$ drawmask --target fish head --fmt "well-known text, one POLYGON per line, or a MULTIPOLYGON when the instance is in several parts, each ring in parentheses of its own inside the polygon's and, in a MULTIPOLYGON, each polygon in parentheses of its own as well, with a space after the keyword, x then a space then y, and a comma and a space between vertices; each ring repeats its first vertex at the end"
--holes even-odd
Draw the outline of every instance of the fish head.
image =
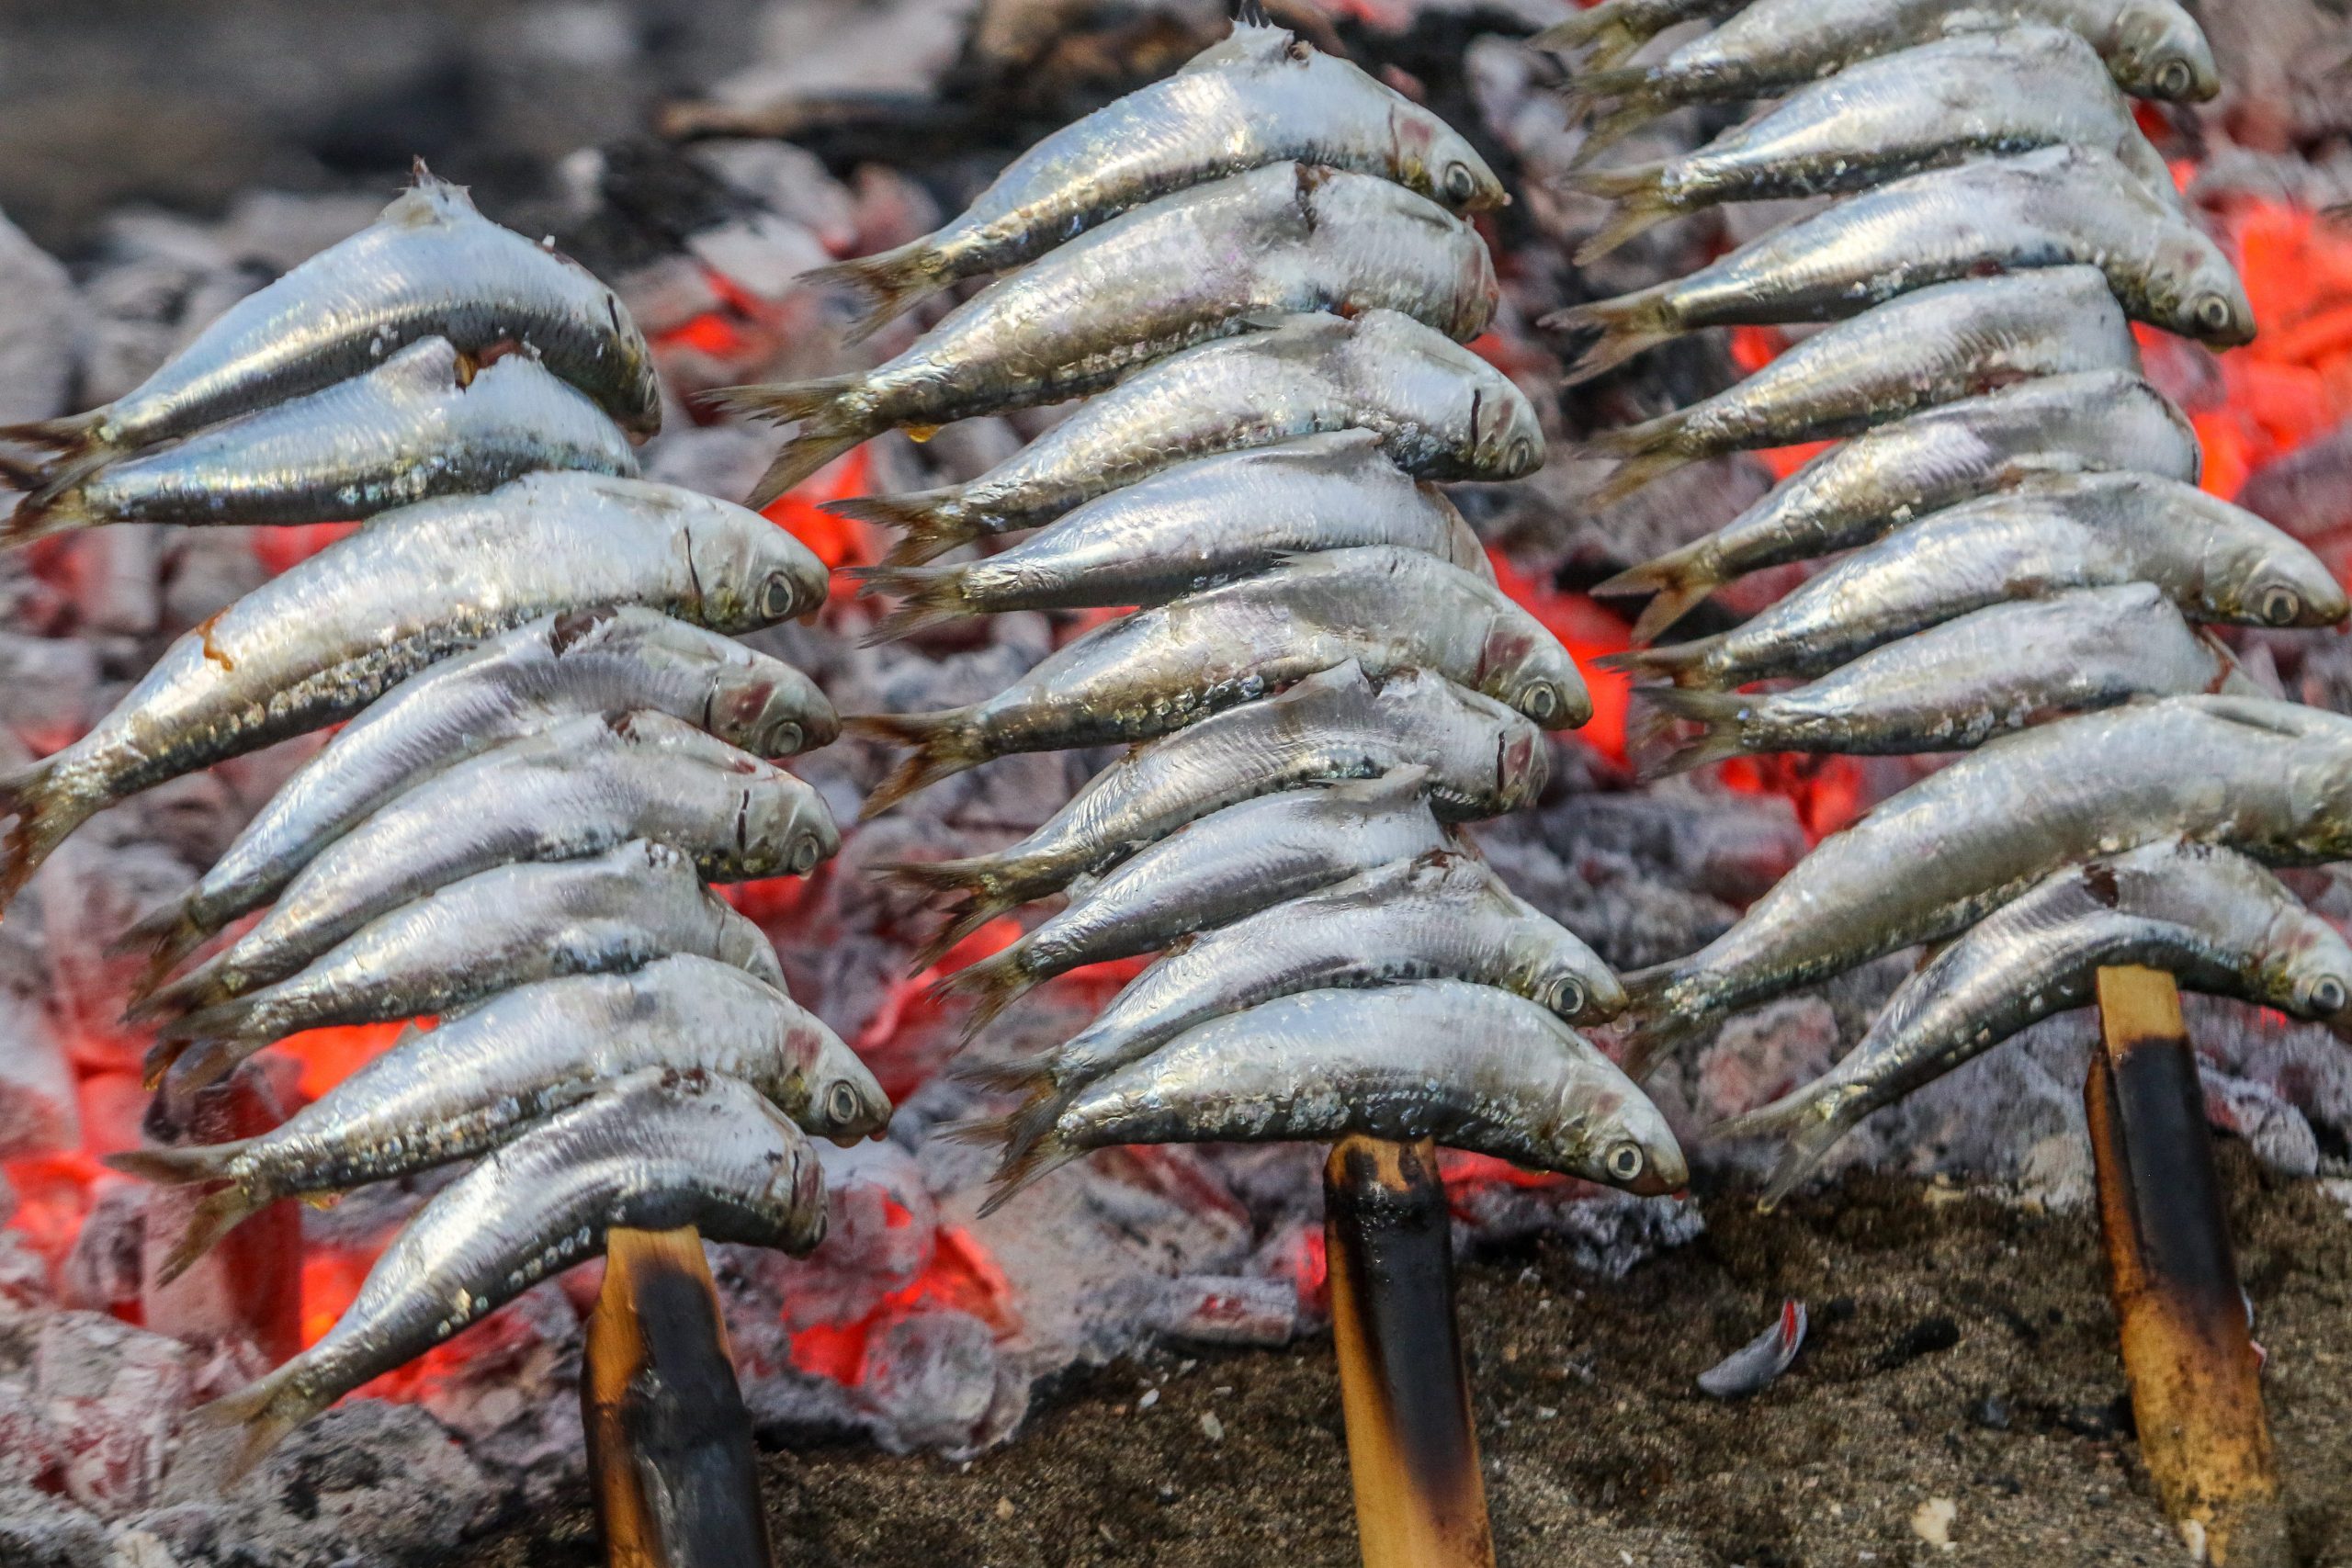
POLYGON ((1470 395, 1467 477, 1498 481, 1522 479, 1542 468, 1547 447, 1540 421, 1532 403, 1514 383, 1483 361, 1476 362, 1481 374, 1470 395))
POLYGON ((796 1120, 810 1134, 846 1147, 883 1133, 893 1113, 891 1102, 866 1065, 835 1032, 809 1014, 784 1026, 789 1034, 812 1037, 787 1040, 779 1054, 786 1060, 803 1063, 799 1078, 807 1087, 807 1103, 796 1120))
POLYGON ((703 710, 704 726, 714 735, 754 755, 765 758, 786 757, 831 743, 840 734, 840 718, 826 696, 805 673, 772 657, 742 649, 749 658, 725 660, 707 671, 703 710))
POLYGON ((759 784, 747 793, 743 819, 737 828, 743 857, 775 868, 771 874, 806 875, 838 852, 841 841, 839 829, 822 797, 806 783, 779 769, 763 766, 759 784))
POLYGON ((2208 543, 2202 593, 2203 608, 2215 618, 2236 624, 2284 628, 2328 626, 2340 623, 2352 609, 2341 584, 2308 547, 2265 524, 2218 534, 2208 543))
POLYGON ((2169 218, 2164 224, 2164 235, 2146 268, 2146 288, 2153 313, 2167 330, 2217 348, 2243 346, 2256 335, 2254 309, 2236 271, 2211 238, 2184 220, 2169 218))
POLYGON ((1332 236, 1338 251, 1384 265, 1392 261, 1434 294, 1417 313, 1458 342, 1476 337, 1490 321, 1501 296, 1490 252, 1476 229, 1419 195, 1385 179, 1301 165, 1301 186, 1317 229, 1332 236), (1310 174, 1316 184, 1306 189, 1310 174))
POLYGON ((1548 629, 1515 604, 1508 604, 1492 618, 1481 652, 1478 688, 1547 729, 1574 728, 1589 721, 1593 710, 1587 686, 1570 654, 1548 629))
POLYGON ((611 332, 604 345, 610 356, 609 374, 610 384, 605 400, 616 423, 632 435, 643 438, 658 434, 662 423, 662 395, 650 346, 628 309, 614 291, 607 288, 602 289, 601 309, 611 332))
POLYGON ((765 1187, 751 1206, 769 1226, 776 1246, 796 1257, 812 1250, 823 1240, 828 1227, 829 1206, 822 1165, 815 1148, 778 1116, 780 1135, 765 1187))
POLYGON ((1503 961, 1517 990, 1567 1022, 1589 1024, 1601 1022, 1623 1010, 1626 998, 1622 984, 1590 949, 1548 919, 1539 915, 1521 922, 1521 929, 1504 941, 1503 961))
POLYGON ((2119 10, 2103 53, 2117 83, 2132 95, 2173 102, 2200 102, 2211 99, 2220 90, 2221 77, 2208 40, 2195 18, 2174 0, 2128 0, 2119 10))
POLYGON ((821 607, 829 592, 829 570, 818 557, 786 529, 747 513, 742 519, 730 519, 730 525, 687 531, 684 540, 695 582, 701 586, 704 623, 720 630, 750 630, 781 623, 821 607))
MULTIPOLYGON (((1432 199, 1458 215, 1490 210, 1508 206, 1511 198, 1502 182, 1469 141, 1437 116, 1366 76, 1363 79, 1395 100, 1389 110, 1390 162, 1396 183, 1432 199)), ((1345 67, 1362 76, 1355 66, 1345 67)))
POLYGON ((2352 945, 2324 919, 2299 907, 2282 915, 2271 931, 2264 953, 2256 993, 2297 1016, 2329 1025, 2340 1032, 2352 1028, 2352 945))
POLYGON ((1617 1066, 1587 1045, 1566 1075, 1553 1140, 1562 1152, 1576 1151, 1565 1166, 1585 1179, 1642 1196, 1658 1196, 1677 1191, 1688 1184, 1689 1166, 1668 1124, 1660 1111, 1617 1066))

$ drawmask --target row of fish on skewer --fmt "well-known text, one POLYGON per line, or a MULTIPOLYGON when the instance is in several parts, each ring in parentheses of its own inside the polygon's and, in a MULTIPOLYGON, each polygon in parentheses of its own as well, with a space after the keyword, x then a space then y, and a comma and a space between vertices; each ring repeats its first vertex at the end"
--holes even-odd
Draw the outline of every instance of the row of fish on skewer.
POLYGON ((996 696, 946 712, 851 717, 850 730, 909 750, 865 803, 869 816, 951 774, 1017 752, 1132 746, 1032 834, 990 854, 890 868, 907 885, 956 901, 919 964, 1011 909, 1059 896, 1063 907, 1004 949, 944 980, 978 1029, 1034 987, 1085 964, 1159 953, 1080 1033, 1047 1053, 966 1069, 1022 1100, 1012 1115, 964 1130, 1003 1151, 994 1203, 1062 1161, 1117 1143, 1422 1136, 1648 1193, 1679 1187, 1685 1165, 1662 1116, 1577 1028, 1609 1017, 1623 990, 1589 946, 1501 886, 1459 825, 1532 804, 1549 772, 1546 732, 1582 724, 1592 709, 1576 664, 1549 630, 1496 586, 1491 562, 1436 480, 1518 479, 1541 465, 1545 437, 1527 397, 1463 344, 1487 328, 1498 290, 1473 216, 1506 199, 1479 154, 1425 108, 1247 11, 1228 37, 1179 71, 1050 137, 1012 164, 962 217, 907 247, 831 269, 874 303, 863 332, 951 280, 1003 271, 876 368, 798 386, 737 389, 733 407, 798 425, 759 494, 773 493, 867 435, 1082 396, 1087 400, 1017 455, 967 484, 835 503, 833 511, 898 530, 897 546, 864 583, 898 600, 875 634, 888 638, 950 617, 1017 610, 1135 607, 1074 638, 996 696))
POLYGON ((775 761, 832 740, 840 719, 801 672, 732 638, 821 606, 829 573, 792 536, 744 507, 639 479, 629 437, 654 429, 662 408, 645 344, 616 296, 567 259, 482 219, 461 191, 422 171, 378 222, 237 305, 132 394, 91 414, 1 432, 22 497, 4 532, 10 542, 123 520, 210 525, 365 518, 365 525, 190 630, 87 736, 0 782, 0 811, 13 818, 0 884, 11 895, 80 822, 127 795, 266 745, 340 724, 203 877, 132 931, 156 947, 131 1012, 155 1028, 148 1083, 185 1104, 280 1037, 319 1026, 433 1019, 267 1133, 219 1145, 147 1147, 113 1156, 119 1168, 203 1193, 161 1273, 173 1278, 262 1207, 475 1160, 409 1220, 325 1337, 198 1418, 238 1438, 222 1473, 242 1470, 293 1426, 599 1247, 608 1226, 699 1224, 707 1235, 807 1252, 824 1233, 825 1196, 810 1135, 848 1143, 881 1133, 892 1108, 857 1055, 788 995, 775 947, 709 884, 808 873, 840 844, 823 799, 775 761))
POLYGON ((2004 0, 1988 6, 1886 0, 1693 6, 1668 0, 1609 0, 1548 38, 1591 53, 1577 91, 1603 113, 1589 148, 1679 103, 1770 96, 1778 101, 1690 154, 1577 178, 1621 207, 1591 250, 1718 202, 1825 194, 1838 197, 1685 277, 1552 318, 1590 344, 1575 375, 1597 375, 1672 335, 1707 326, 1823 324, 1728 391, 1591 443, 1624 461, 1603 488, 1618 497, 1681 463, 1732 451, 1845 436, 1721 529, 1600 586, 1600 592, 1651 595, 1634 634, 1646 644, 1741 574, 1838 555, 1799 587, 1729 631, 1619 656, 1664 731, 1694 725, 1665 771, 1758 752, 1968 753, 1822 842, 1726 932, 1696 953, 1629 976, 1628 1068, 1636 1075, 1724 1016, 1913 944, 1939 944, 1831 1072, 1717 1129, 1789 1140, 1763 1196, 1777 1203, 1864 1117, 2052 1013, 2087 1004, 2098 966, 2147 963, 2194 987, 2343 1026, 2352 1001, 2352 948, 2264 867, 2335 860, 2352 841, 2352 719, 2278 701, 2209 626, 2329 627, 2352 608, 2320 560, 2265 520, 2198 490, 2199 449, 2185 417, 2139 375, 2134 321, 2226 349, 2253 336, 2252 310, 2228 261, 2186 211, 2123 94, 2195 99, 2219 85, 2196 24, 2166 0, 2004 0), (1691 18, 1722 24, 1649 63, 1626 62, 1657 30, 1691 18))

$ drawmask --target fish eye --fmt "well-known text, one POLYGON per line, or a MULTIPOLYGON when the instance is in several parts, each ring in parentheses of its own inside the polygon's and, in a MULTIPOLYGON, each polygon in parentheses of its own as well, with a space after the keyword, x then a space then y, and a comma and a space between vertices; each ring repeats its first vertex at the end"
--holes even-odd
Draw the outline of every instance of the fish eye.
POLYGON ((2292 589, 2279 585, 2271 587, 2262 594, 2258 607, 2260 617, 2267 624, 2278 626, 2290 626, 2301 615, 2301 599, 2292 589))
POLYGON ((1640 1147, 1630 1142, 1621 1142, 1609 1148, 1604 1156, 1604 1168, 1611 1179, 1620 1182, 1630 1182, 1640 1178, 1646 1167, 1646 1158, 1640 1147))
POLYGON ((1442 177, 1442 191, 1447 200, 1456 206, 1465 205, 1477 194, 1478 183, 1476 175, 1466 164, 1458 161, 1448 164, 1442 177))
POLYGON ((2341 1011, 2352 999, 2352 992, 2348 992, 2344 981, 2333 976, 2323 976, 2308 987, 2305 1001, 2308 1010, 2320 1014, 2332 1014, 2341 1011))
POLYGON ((804 833, 794 840, 789 851, 788 865, 790 874, 806 875, 814 868, 820 858, 820 845, 814 833, 804 833))
POLYGON ((861 1100, 854 1086, 846 1079, 835 1081, 826 1093, 825 1111, 829 1123, 835 1128, 845 1127, 855 1123, 861 1110, 861 1100))
POLYGON ((1512 443, 1507 454, 1508 465, 1513 473, 1523 473, 1532 470, 1534 461, 1534 445, 1525 437, 1520 437, 1512 443))
POLYGON ((1521 695, 1521 708, 1532 718, 1540 722, 1550 719, 1558 709, 1558 696, 1550 682, 1537 682, 1521 695))
POLYGON ((787 719, 778 722, 771 734, 766 748, 771 755, 782 756, 798 753, 805 742, 805 735, 802 726, 795 721, 787 719))
POLYGON ((2185 98, 2194 85, 2194 71, 2185 59, 2175 58, 2164 63, 2156 73, 2153 85, 2156 96, 2165 99, 2185 98))
POLYGON ((1574 978, 1564 978, 1557 986, 1554 1000, 1553 1010, 1563 1015, 1571 1015, 1581 1012, 1586 1005, 1585 988, 1574 978))
POLYGON ((761 590, 760 611, 763 616, 778 620, 787 618, 793 611, 795 601, 793 586, 788 574, 779 571, 771 574, 764 581, 761 590))
POLYGON ((2207 294, 2199 297, 2193 304, 2193 313, 2198 325, 2209 333, 2219 333, 2228 330, 2233 325, 2234 312, 2229 301, 2217 294, 2207 294))

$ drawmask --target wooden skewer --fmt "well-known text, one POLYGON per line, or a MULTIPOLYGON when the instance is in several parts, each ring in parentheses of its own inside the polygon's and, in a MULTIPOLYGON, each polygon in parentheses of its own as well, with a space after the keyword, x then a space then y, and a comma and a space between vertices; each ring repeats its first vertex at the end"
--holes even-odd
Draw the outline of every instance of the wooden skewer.
POLYGON ((697 1231, 692 1226, 659 1232, 616 1228, 608 1235, 604 1285, 587 1327, 582 1397, 592 1482, 610 1568, 773 1568, 775 1559, 761 1503, 750 1416, 741 1396, 716 1291, 697 1231))
POLYGON ((2234 1265, 2194 1053, 2187 1039, 2174 977, 2161 971, 2128 966, 2102 968, 2097 976, 2104 1046, 2095 1056, 2085 1086, 2110 1287, 2143 1457, 2166 1512, 2194 1552, 2225 1568, 2283 1568, 2290 1562, 2285 1514, 2245 1304, 2234 1265))
POLYGON ((1363 1558, 1365 1568, 1493 1568, 1495 1562, 1467 1383, 1455 1315, 1448 1213, 1433 1145, 1426 1139, 1408 1145, 1355 1135, 1335 1146, 1325 1172, 1327 1253, 1332 1316, 1363 1558))

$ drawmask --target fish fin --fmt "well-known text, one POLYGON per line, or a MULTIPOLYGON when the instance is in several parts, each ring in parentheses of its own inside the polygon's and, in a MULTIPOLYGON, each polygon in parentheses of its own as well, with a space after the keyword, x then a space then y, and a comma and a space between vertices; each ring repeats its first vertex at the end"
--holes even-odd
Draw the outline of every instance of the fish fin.
POLYGON ((1633 675, 1670 678, 1677 686, 1705 686, 1709 683, 1703 668, 1705 660, 1723 642, 1723 634, 1657 648, 1627 649, 1595 660, 1600 668, 1633 675))
POLYGON ((1690 613, 1720 585, 1708 547, 1710 540, 1702 539, 1622 572, 1596 586, 1591 592, 1599 598, 1652 594, 1630 634, 1636 647, 1645 647, 1690 613))
POLYGON ((865 307, 844 339, 847 344, 857 344, 925 298, 946 287, 954 279, 945 257, 927 236, 880 253, 820 266, 799 276, 798 284, 844 288, 860 298, 865 307))
POLYGON ((980 1207, 981 1215, 991 1213, 1036 1179, 1078 1157, 1082 1151, 1069 1145, 1054 1128, 1062 1106, 1058 1097, 1041 1096, 1010 1116, 996 1121, 991 1127, 1002 1139, 1004 1149, 990 1194, 980 1207))
POLYGON ((175 979, 166 979, 178 958, 160 952, 132 987, 122 1018, 131 1023, 151 1023, 163 1018, 190 1013, 231 1000, 239 993, 238 983, 219 956, 175 979))
POLYGON ((79 457, 93 457, 107 450, 96 441, 95 433, 102 423, 107 411, 100 409, 65 416, 0 425, 0 443, 28 446, 79 457))
POLYGON ((1631 66, 1582 73, 1568 83, 1566 91, 1568 119, 1586 122, 1585 137, 1567 164, 1570 173, 1580 170, 1599 155, 1657 118, 1669 107, 1651 83, 1649 67, 1631 66), (1594 112, 1602 101, 1616 99, 1615 107, 1598 114, 1594 112))
POLYGON ((1772 1213, 1801 1183, 1812 1175, 1829 1153, 1853 1128, 1854 1120, 1836 1109, 1789 1133, 1787 1144, 1757 1201, 1759 1213, 1772 1213))
POLYGON ((960 487, 944 487, 934 490, 884 496, 870 496, 827 502, 820 510, 854 521, 899 529, 905 535, 885 557, 885 566, 920 565, 980 533, 964 517, 960 487))
POLYGON ((258 1200, 240 1186, 231 1185, 207 1195, 189 1215, 185 1232, 158 1268, 158 1282, 166 1285, 182 1275, 230 1234, 275 1200, 258 1200))
POLYGON ((188 1046, 187 1042, 160 1036, 152 1043, 143 1055, 141 1072, 141 1089, 151 1093, 156 1089, 175 1059, 188 1046))
POLYGON ((976 614, 964 591, 966 577, 963 569, 886 566, 853 569, 848 574, 860 584, 861 592, 899 597, 902 602, 884 615, 864 640, 868 647, 902 638, 928 626, 976 614))
POLYGON ((1682 329, 1673 321, 1669 282, 1618 298, 1573 307, 1546 316, 1539 324, 1549 330, 1569 333, 1598 333, 1597 339, 1583 348, 1566 374, 1565 385, 1574 385, 1591 379, 1650 348, 1679 336, 1682 329))
POLYGON ((1606 225, 1583 243, 1573 258, 1577 265, 1588 265, 1653 227, 1680 214, 1682 207, 1668 190, 1666 161, 1654 161, 1613 169, 1578 169, 1566 175, 1566 183, 1574 190, 1617 203, 1618 209, 1606 225))
POLYGON ((1692 1019, 1670 1010, 1666 998, 1679 977, 1673 964, 1664 964, 1621 976, 1626 998, 1622 1013, 1638 1020, 1634 1028, 1625 1038, 1620 1067, 1636 1083, 1643 1081, 1662 1057, 1672 1053, 1701 1029, 1703 1021, 1692 1019))
POLYGON ((971 1007, 963 1027, 964 1037, 968 1041, 1037 982, 1026 966, 1024 944, 1016 942, 940 980, 931 989, 935 999, 969 999, 971 1007))
POLYGON ((838 457, 863 443, 870 433, 863 431, 826 433, 806 429, 786 441, 748 496, 744 504, 754 510, 765 508, 838 457))
POLYGON ((108 950, 116 955, 146 950, 166 972, 209 935, 196 919, 187 897, 168 901, 128 926, 111 943, 108 950))
POLYGON ((1596 511, 1613 505, 1655 480, 1691 461, 1691 455, 1680 449, 1687 426, 1687 410, 1678 410, 1640 423, 1598 432, 1582 444, 1577 456, 1591 458, 1613 457, 1621 460, 1618 468, 1587 500, 1588 506, 1596 511))
POLYGON ((302 1391, 295 1381, 305 1361, 299 1355, 244 1388, 190 1412, 183 1423, 182 1444, 207 1430, 243 1430, 243 1441, 224 1467, 218 1480, 223 1493, 253 1470, 285 1437, 321 1411, 330 1403, 302 1391))
POLYGON ((1653 34, 1639 32, 1606 6, 1596 6, 1540 31, 1527 40, 1531 46, 1561 54, 1578 54, 1586 69, 1595 72, 1614 67, 1635 52, 1653 34))
POLYGON ((1034 1090, 1046 1075, 1051 1058, 1050 1053, 1035 1053, 1003 1060, 962 1059, 948 1069, 955 1078, 997 1092, 1023 1092, 1034 1090))
POLYGON ((1702 727, 1701 735, 1677 744, 1671 751, 1641 770, 1644 782, 1687 772, 1754 751, 1746 736, 1744 712, 1756 700, 1735 693, 1648 685, 1633 688, 1633 696, 1655 705, 1662 720, 1693 722, 1702 727))
POLYGON ((0 779, 0 819, 14 818, 0 844, 0 910, 14 898, 57 846, 94 813, 95 805, 63 788, 58 782, 60 752, 19 769, 0 779))
MULTIPOLYGON (((100 520, 90 512, 78 489, 69 486, 52 494, 44 487, 22 497, 4 521, 0 519, 0 550, 19 547, 46 537, 95 526, 100 520)), ((15 484, 19 475, 0 459, 0 481, 15 484)))
POLYGON ((146 1146, 120 1151, 103 1156, 102 1163, 113 1169, 159 1185, 175 1186, 196 1184, 223 1179, 226 1164, 250 1145, 251 1139, 220 1144, 185 1146, 146 1146))
POLYGON ((802 428, 783 446, 745 502, 753 510, 763 507, 877 431, 845 404, 865 381, 863 375, 848 374, 797 383, 731 387, 709 394, 705 401, 737 416, 760 418, 776 423, 798 423, 802 428))
POLYGON ((218 1038, 206 1040, 181 1053, 171 1064, 164 1080, 168 1093, 178 1102, 222 1079, 259 1045, 242 1045, 238 1042, 218 1038))
POLYGON ((953 709, 926 714, 855 716, 843 719, 843 730, 869 739, 915 749, 867 797, 859 819, 870 819, 919 790, 988 760, 978 733, 969 721, 967 709, 953 709))

